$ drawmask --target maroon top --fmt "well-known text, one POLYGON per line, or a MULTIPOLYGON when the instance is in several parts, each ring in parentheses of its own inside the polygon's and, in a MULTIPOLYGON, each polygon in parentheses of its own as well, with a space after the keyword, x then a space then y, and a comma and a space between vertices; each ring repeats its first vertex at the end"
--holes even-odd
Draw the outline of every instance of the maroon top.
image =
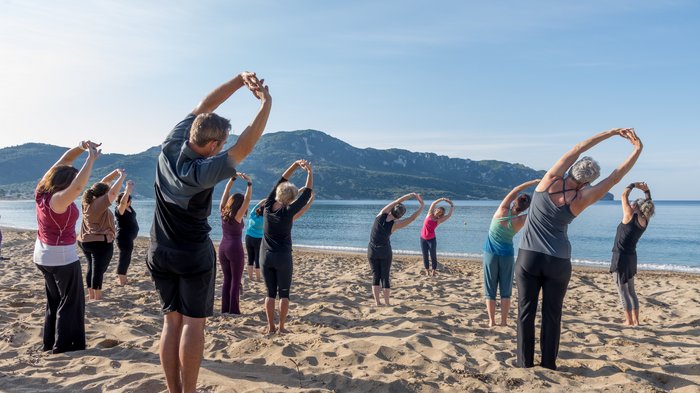
POLYGON ((49 193, 41 193, 35 192, 36 210, 38 229, 38 238, 42 243, 53 246, 60 246, 76 244, 76 233, 75 229, 76 223, 79 217, 79 211, 75 203, 71 203, 64 213, 59 214, 51 210, 49 203, 53 195, 49 193))

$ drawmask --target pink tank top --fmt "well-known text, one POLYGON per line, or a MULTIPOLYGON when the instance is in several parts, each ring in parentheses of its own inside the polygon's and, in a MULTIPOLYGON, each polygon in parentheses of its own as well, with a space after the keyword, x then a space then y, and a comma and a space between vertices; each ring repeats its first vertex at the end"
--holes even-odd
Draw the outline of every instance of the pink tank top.
POLYGON ((435 230, 440 223, 436 220, 432 219, 428 214, 424 221, 423 226, 421 232, 421 238, 426 240, 430 240, 436 237, 435 234, 435 230))
POLYGON ((52 211, 49 204, 53 194, 45 193, 36 193, 35 196, 38 227, 38 239, 44 244, 52 246, 60 246, 76 244, 76 232, 75 228, 79 215, 79 211, 75 203, 71 203, 64 213, 59 214, 52 211))

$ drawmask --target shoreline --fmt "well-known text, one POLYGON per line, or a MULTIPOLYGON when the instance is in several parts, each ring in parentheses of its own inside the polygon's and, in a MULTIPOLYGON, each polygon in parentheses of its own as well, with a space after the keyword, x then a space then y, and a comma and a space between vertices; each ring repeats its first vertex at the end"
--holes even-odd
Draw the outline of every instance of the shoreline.
MULTIPOLYGON (((696 267, 684 265, 679 265, 640 263, 638 267, 638 272, 650 272, 669 273, 686 274, 695 276, 700 275, 700 267, 696 267)), ((306 252, 323 253, 329 253, 353 256, 366 255, 366 250, 347 246, 325 246, 295 245, 292 249, 306 252)), ((576 259, 572 259, 572 266, 575 270, 579 269, 583 270, 588 269, 592 271, 602 271, 607 272, 609 262, 605 261, 592 261, 576 259)), ((440 258, 440 264, 443 261, 464 261, 481 265, 482 261, 481 256, 466 256, 454 255, 454 253, 437 253, 440 258)), ((395 250, 393 255, 405 257, 410 257, 422 260, 421 254, 415 251, 395 250)), ((15 231, 20 232, 26 231, 35 233, 36 229, 31 229, 0 225, 1 230, 15 231)), ((148 236, 139 235, 137 239, 149 240, 148 236)), ((218 247, 218 241, 213 240, 214 244, 218 247)))

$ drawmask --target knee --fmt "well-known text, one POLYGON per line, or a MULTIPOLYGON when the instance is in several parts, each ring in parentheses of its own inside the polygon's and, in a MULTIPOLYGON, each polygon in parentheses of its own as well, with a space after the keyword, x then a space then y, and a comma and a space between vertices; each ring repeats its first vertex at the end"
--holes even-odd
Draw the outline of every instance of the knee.
POLYGON ((288 288, 286 289, 279 289, 279 295, 280 299, 287 299, 288 301, 290 294, 290 289, 288 288))

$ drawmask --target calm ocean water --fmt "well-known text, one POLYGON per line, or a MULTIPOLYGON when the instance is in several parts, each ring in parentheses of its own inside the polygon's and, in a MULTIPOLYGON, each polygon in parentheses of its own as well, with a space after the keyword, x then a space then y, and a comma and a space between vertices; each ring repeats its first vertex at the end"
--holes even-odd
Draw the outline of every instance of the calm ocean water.
MULTIPOLYGON (((638 246, 638 256, 642 269, 676 270, 700 273, 700 201, 656 201, 657 206, 656 213, 638 246)), ((293 232, 295 245, 327 249, 365 252, 371 225, 375 216, 388 201, 316 201, 306 215, 295 223, 293 232)), ((602 201, 588 209, 570 225, 569 234, 572 245, 574 262, 579 264, 608 266, 615 232, 622 215, 619 201, 602 201)), ((456 207, 453 217, 437 229, 438 253, 446 256, 469 257, 479 257, 492 214, 500 201, 455 201, 456 207)), ((0 225, 28 229, 36 229, 34 201, 0 201, 0 225)), ((392 235, 392 245, 396 253, 420 254, 419 236, 424 214, 411 225, 392 235)), ((147 236, 150 229, 155 201, 134 201, 133 205, 137 212, 142 235, 147 236)), ((210 220, 213 240, 221 239, 220 219, 217 214, 213 214, 210 220)), ((418 206, 409 202, 409 214, 418 206)), ((517 245, 519 241, 519 235, 515 240, 517 245)))

